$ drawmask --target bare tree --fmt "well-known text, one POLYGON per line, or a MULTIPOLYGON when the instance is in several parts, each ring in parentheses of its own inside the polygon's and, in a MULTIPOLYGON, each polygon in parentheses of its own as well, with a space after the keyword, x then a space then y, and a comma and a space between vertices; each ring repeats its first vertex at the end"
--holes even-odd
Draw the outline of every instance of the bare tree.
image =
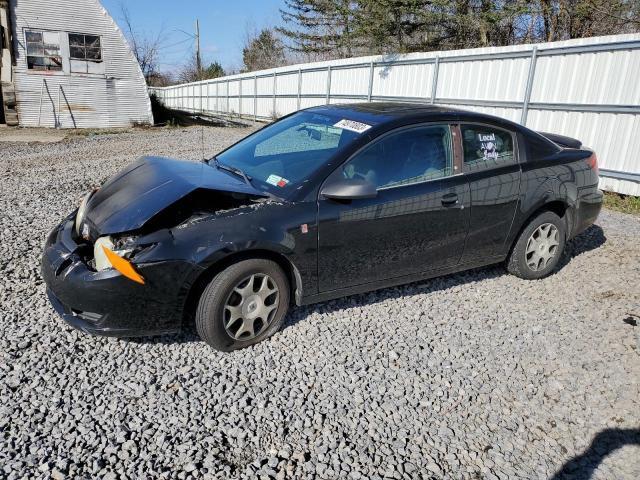
POLYGON ((203 67, 198 65, 197 53, 193 53, 177 74, 177 79, 182 83, 187 83, 204 80, 221 77, 225 75, 225 71, 219 62, 214 61, 203 67))
POLYGON ((122 3, 120 6, 125 35, 147 81, 148 85, 155 85, 155 81, 161 79, 163 83, 166 77, 160 73, 158 69, 162 37, 164 36, 162 28, 156 35, 150 36, 143 34, 135 29, 129 12, 126 6, 122 3))

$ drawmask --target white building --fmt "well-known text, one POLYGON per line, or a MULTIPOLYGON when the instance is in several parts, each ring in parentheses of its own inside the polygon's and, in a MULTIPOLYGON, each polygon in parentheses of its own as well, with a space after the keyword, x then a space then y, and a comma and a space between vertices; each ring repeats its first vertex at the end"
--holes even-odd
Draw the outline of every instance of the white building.
POLYGON ((97 0, 0 0, 0 20, 3 44, 0 72, 2 83, 1 101, 5 115, 0 114, 0 122, 28 127, 94 128, 125 127, 135 124, 149 124, 153 122, 151 107, 144 76, 121 31, 108 13, 97 0))

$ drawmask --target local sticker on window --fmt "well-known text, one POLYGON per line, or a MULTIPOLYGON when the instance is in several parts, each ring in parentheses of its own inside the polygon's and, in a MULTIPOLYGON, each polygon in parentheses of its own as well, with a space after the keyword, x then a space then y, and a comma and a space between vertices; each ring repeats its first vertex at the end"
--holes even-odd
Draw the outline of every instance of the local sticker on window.
POLYGON ((282 188, 286 186, 289 182, 288 180, 280 176, 273 174, 272 174, 266 179, 266 183, 282 188))
POLYGON ((494 160, 498 158, 498 153, 497 148, 496 137, 494 133, 478 133, 478 139, 480 143, 480 149, 482 152, 484 160, 492 159, 494 160))
POLYGON ((343 119, 332 126, 352 131, 360 134, 372 127, 370 125, 355 121, 346 119, 343 119))

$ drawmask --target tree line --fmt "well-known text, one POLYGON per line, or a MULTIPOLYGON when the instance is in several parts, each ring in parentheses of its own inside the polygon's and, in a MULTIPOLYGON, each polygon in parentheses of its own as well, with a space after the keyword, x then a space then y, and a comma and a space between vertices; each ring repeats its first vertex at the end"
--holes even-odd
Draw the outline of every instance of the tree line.
POLYGON ((292 51, 314 58, 330 58, 374 54, 407 53, 419 51, 442 50, 511 45, 634 32, 640 31, 640 0, 285 0, 285 7, 281 12, 284 25, 277 28, 292 51))
POLYGON ((129 17, 125 15, 125 30, 149 84, 159 86, 209 79, 235 73, 259 70, 296 63, 366 55, 401 53, 497 46, 562 40, 595 36, 636 32, 640 31, 640 0, 284 0, 280 26, 245 33, 241 67, 227 71, 216 61, 209 62, 202 68, 197 68, 194 53, 181 68, 171 71, 161 71, 160 35, 151 39, 141 37, 133 29, 129 17))

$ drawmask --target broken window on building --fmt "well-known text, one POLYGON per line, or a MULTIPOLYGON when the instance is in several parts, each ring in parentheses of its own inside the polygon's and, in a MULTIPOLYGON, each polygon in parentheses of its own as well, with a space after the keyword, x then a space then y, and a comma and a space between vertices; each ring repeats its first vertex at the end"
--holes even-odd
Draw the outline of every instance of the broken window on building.
POLYGON ((101 44, 100 37, 95 35, 74 34, 70 33, 69 36, 69 40, 70 58, 76 60, 92 61, 97 62, 102 61, 101 44))
POLYGON ((29 70, 44 71, 62 71, 62 58, 60 52, 60 47, 59 34, 56 32, 30 31, 26 31, 27 65, 29 70))

